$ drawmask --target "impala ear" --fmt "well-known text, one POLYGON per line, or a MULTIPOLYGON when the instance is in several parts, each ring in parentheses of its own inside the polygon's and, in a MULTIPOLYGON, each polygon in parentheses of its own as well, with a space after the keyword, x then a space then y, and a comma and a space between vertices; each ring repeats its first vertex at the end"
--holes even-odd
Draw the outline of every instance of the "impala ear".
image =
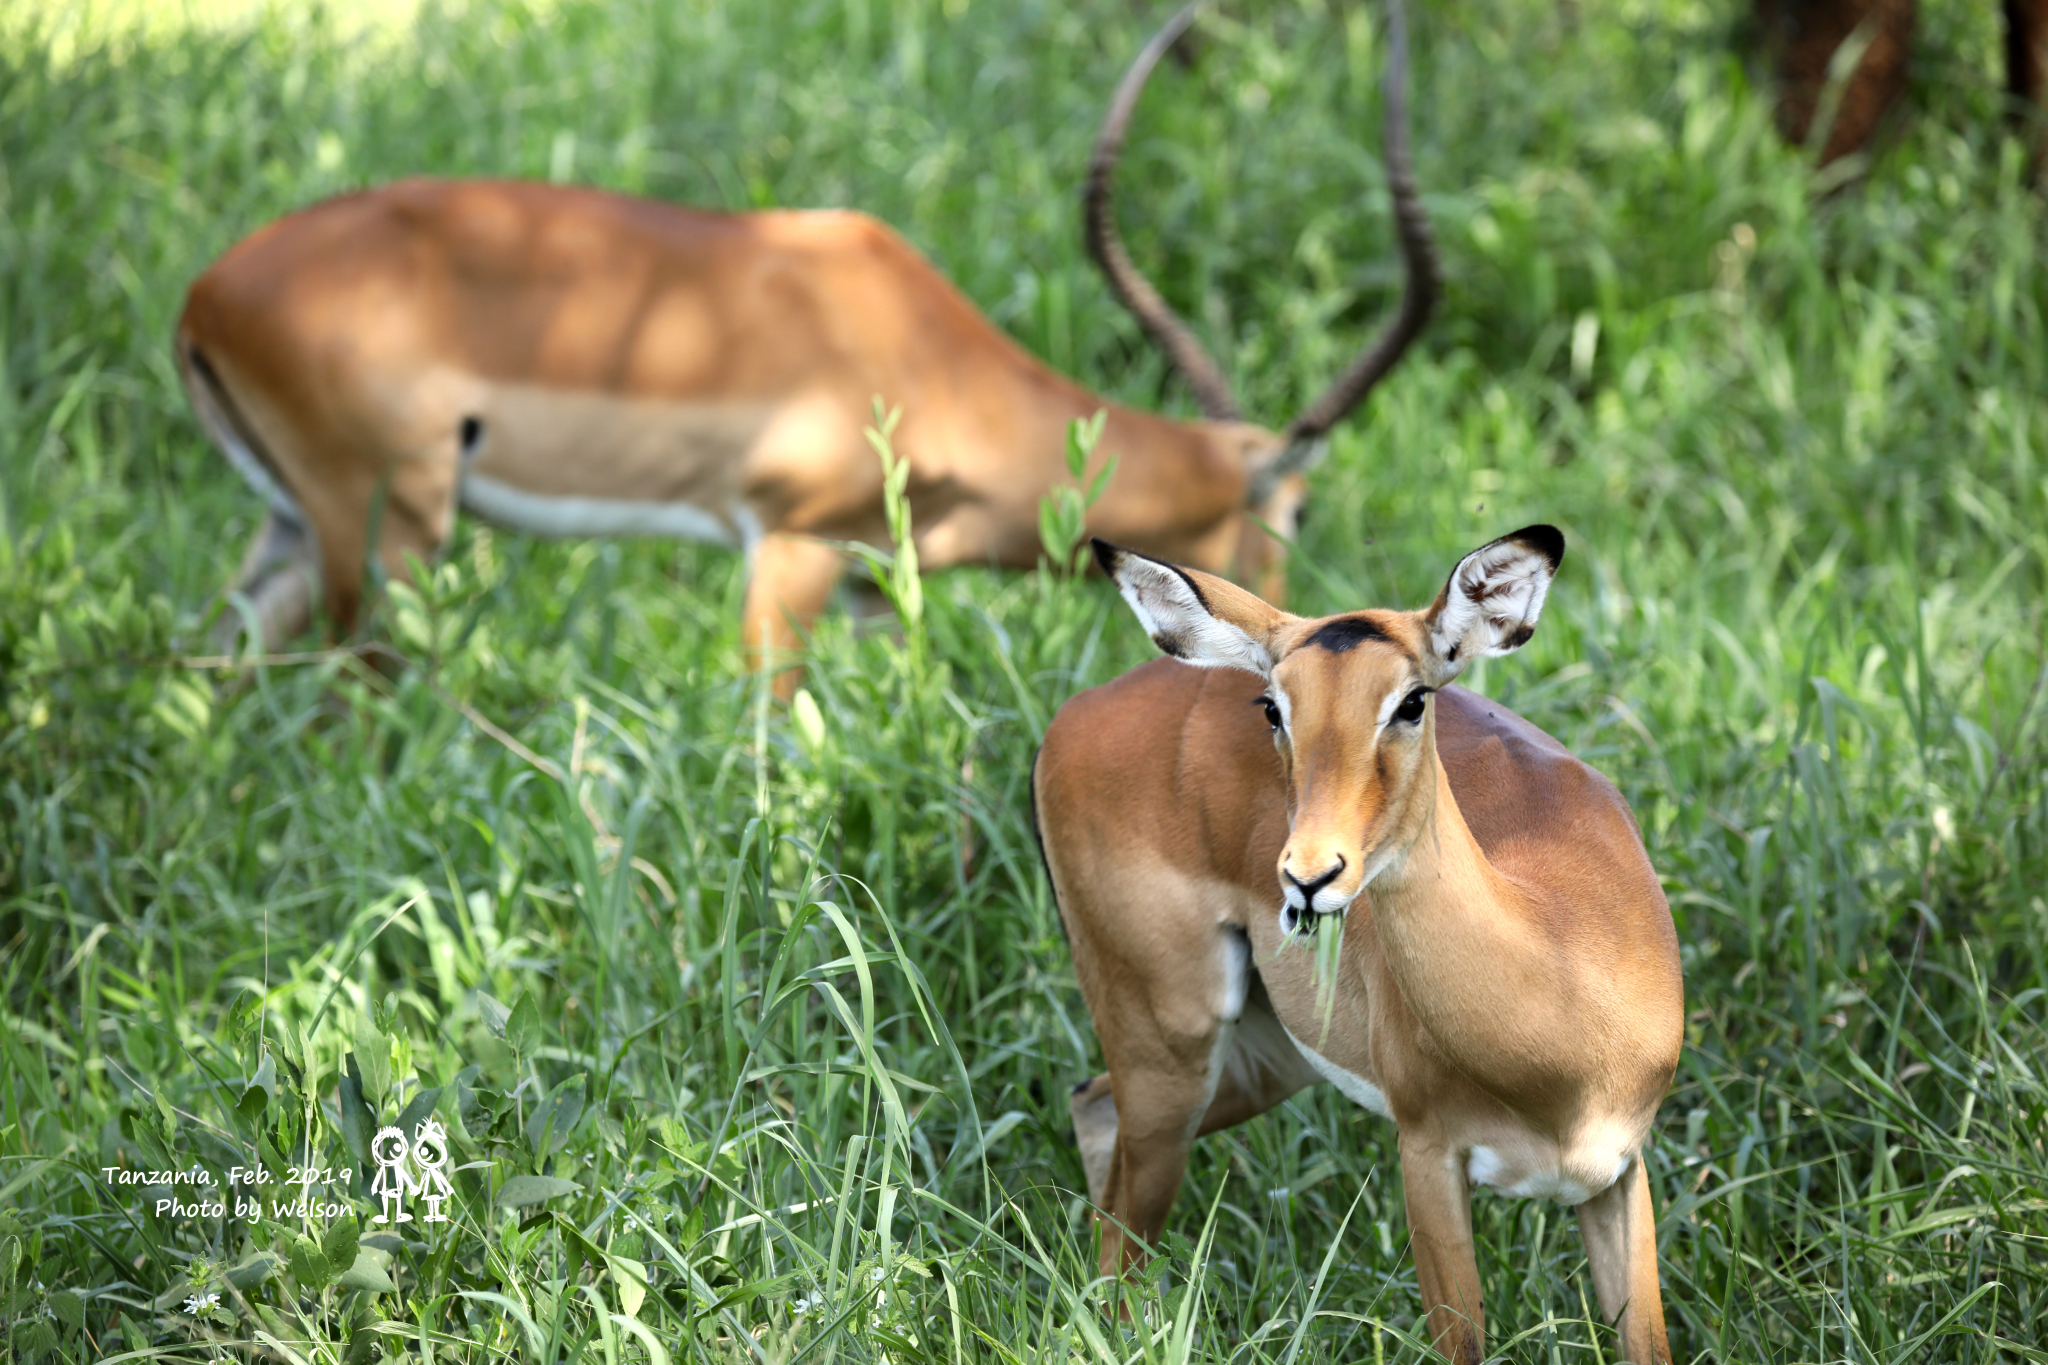
POLYGON ((1238 668, 1267 677, 1275 663, 1272 641, 1278 629, 1294 619, 1247 591, 1212 575, 1175 566, 1096 538, 1091 543, 1097 563, 1116 584, 1155 643, 1166 654, 1197 666, 1238 668))
POLYGON ((1524 644, 1533 633, 1550 584, 1562 560, 1565 546, 1562 534, 1550 525, 1534 525, 1511 533, 1468 554, 1458 564, 1422 620, 1429 631, 1429 644, 1445 681, 1456 675, 1470 659, 1508 653, 1524 644))

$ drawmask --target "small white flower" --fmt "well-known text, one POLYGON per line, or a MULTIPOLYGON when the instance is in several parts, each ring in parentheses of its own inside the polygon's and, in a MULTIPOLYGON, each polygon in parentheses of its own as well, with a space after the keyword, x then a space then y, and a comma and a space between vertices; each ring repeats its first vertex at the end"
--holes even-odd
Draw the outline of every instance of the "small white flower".
POLYGON ((884 1272, 882 1268, 876 1266, 871 1273, 872 1282, 879 1283, 884 1279, 884 1272))
POLYGON ((201 1296, 195 1293, 186 1299, 183 1306, 184 1310, 188 1315, 197 1316, 217 1305, 219 1301, 219 1293, 211 1293, 201 1296))

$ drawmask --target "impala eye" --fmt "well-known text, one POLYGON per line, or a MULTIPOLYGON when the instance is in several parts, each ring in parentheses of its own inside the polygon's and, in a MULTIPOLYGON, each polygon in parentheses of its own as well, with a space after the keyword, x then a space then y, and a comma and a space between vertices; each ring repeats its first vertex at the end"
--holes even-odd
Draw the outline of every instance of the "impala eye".
POLYGON ((1429 689, 1425 688, 1415 688, 1401 703, 1394 713, 1392 719, 1399 722, 1414 723, 1421 719, 1429 689))
POLYGON ((1255 704, 1261 705, 1264 710, 1265 717, 1270 727, 1277 732, 1282 728, 1283 722, 1282 715, 1276 703, 1271 697, 1261 696, 1255 700, 1255 704))

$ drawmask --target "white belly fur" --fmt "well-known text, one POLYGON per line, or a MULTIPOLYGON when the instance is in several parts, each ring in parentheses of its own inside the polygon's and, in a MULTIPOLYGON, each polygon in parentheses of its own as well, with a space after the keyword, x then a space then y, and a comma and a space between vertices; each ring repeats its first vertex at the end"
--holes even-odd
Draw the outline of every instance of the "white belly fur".
POLYGON ((306 519, 302 509, 290 490, 282 486, 266 464, 246 446, 237 430, 220 411, 212 387, 204 383, 193 383, 188 390, 202 424, 231 465, 268 504, 279 518, 295 527, 304 527, 306 519))
POLYGON ((553 537, 654 535, 699 540, 750 551, 762 535, 758 520, 746 506, 736 504, 723 516, 690 503, 645 501, 537 494, 473 471, 464 476, 461 496, 464 507, 505 526, 553 537))
MULTIPOLYGON (((1550 1198, 1572 1207, 1583 1203, 1621 1179, 1635 1158, 1634 1145, 1597 1141, 1580 1145, 1589 1151, 1589 1159, 1570 1173, 1558 1161, 1512 1161, 1494 1148, 1480 1143, 1470 1147, 1466 1163, 1467 1179, 1472 1186, 1490 1188, 1509 1198, 1550 1198), (1610 1171, 1601 1148, 1615 1153, 1610 1171)), ((1354 1102, 1383 1117, 1392 1117, 1385 1093, 1375 1084, 1320 1055, 1288 1030, 1288 1037, 1313 1069, 1354 1102)))
POLYGON ((1304 1043, 1289 1030, 1287 1035, 1306 1061, 1322 1076, 1357 1104, 1383 1117, 1392 1117, 1385 1093, 1376 1085, 1330 1061, 1304 1043))
POLYGON ((1513 1167, 1499 1152, 1485 1145, 1473 1145, 1467 1161, 1467 1179, 1472 1185, 1489 1187, 1506 1196, 1521 1198, 1550 1198, 1569 1206, 1577 1206, 1608 1188, 1625 1174, 1634 1158, 1634 1152, 1624 1152, 1613 1159, 1612 1169, 1597 1169, 1605 1164, 1596 1156, 1577 1172, 1569 1173, 1554 1164, 1527 1163, 1513 1167))

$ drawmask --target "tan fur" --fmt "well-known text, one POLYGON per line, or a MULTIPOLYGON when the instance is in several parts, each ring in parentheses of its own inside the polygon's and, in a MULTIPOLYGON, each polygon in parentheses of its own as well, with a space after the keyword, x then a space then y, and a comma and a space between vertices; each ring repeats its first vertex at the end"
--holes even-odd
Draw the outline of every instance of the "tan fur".
POLYGON ((1667 1360, 1651 1213, 1639 1149, 1677 1063, 1683 996, 1671 915, 1626 806, 1609 782, 1505 707, 1452 685, 1434 693, 1414 734, 1373 737, 1388 694, 1429 682, 1428 613, 1360 613, 1388 635, 1339 653, 1304 643, 1324 622, 1293 619, 1199 572, 1190 576, 1215 615, 1263 641, 1276 660, 1269 685, 1252 673, 1159 660, 1072 699, 1050 725, 1035 769, 1034 798, 1048 865, 1109 1071, 1076 1093, 1075 1114, 1093 1197, 1103 1213, 1102 1272, 1119 1273, 1161 1232, 1194 1136, 1258 1114, 1320 1076, 1302 1056, 1277 1054, 1278 1025, 1379 1095, 1397 1124, 1419 1282, 1438 1349, 1455 1361, 1482 1357, 1484 1322, 1470 1229, 1468 1175, 1478 1160, 1503 1189, 1524 1180, 1587 1192, 1579 1207, 1599 1300, 1631 1361, 1667 1360), (1309 878, 1346 860, 1334 889, 1357 881, 1388 846, 1402 851, 1348 907, 1334 995, 1324 1012, 1306 944, 1283 933, 1276 873, 1309 878), (1256 702, 1264 688, 1285 691, 1290 731, 1277 745, 1256 702), (1230 1019, 1232 948, 1247 943, 1254 975, 1230 1019))
MULTIPOLYGON (((923 565, 1037 563, 1039 499, 1068 477, 1062 457, 1069 420, 1108 410, 1100 452, 1118 456, 1118 471, 1088 520, 1092 530, 1277 591, 1284 580, 1283 547, 1255 523, 1290 534, 1303 483, 1291 478, 1262 506, 1245 507, 1249 471, 1281 438, 1247 423, 1178 421, 1111 404, 1039 363, 988 322, 926 260, 880 222, 853 212, 710 213, 588 190, 520 183, 412 180, 326 202, 274 222, 238 244, 193 284, 177 332, 177 353, 200 418, 223 446, 237 440, 269 471, 303 519, 296 592, 267 598, 262 637, 270 645, 308 623, 314 578, 332 624, 347 631, 359 613, 367 550, 402 578, 408 554, 431 560, 450 535, 464 478, 480 476, 513 493, 682 506, 755 554, 744 636, 757 651, 787 650, 827 599, 843 565, 824 539, 887 543, 879 461, 863 436, 876 398, 903 411, 894 444, 912 466, 908 491, 923 565), (459 436, 466 418, 482 425, 474 463, 462 468, 459 436), (376 546, 367 544, 379 494, 384 501, 376 546)), ((262 583, 246 573, 234 585, 257 595, 262 583)))

